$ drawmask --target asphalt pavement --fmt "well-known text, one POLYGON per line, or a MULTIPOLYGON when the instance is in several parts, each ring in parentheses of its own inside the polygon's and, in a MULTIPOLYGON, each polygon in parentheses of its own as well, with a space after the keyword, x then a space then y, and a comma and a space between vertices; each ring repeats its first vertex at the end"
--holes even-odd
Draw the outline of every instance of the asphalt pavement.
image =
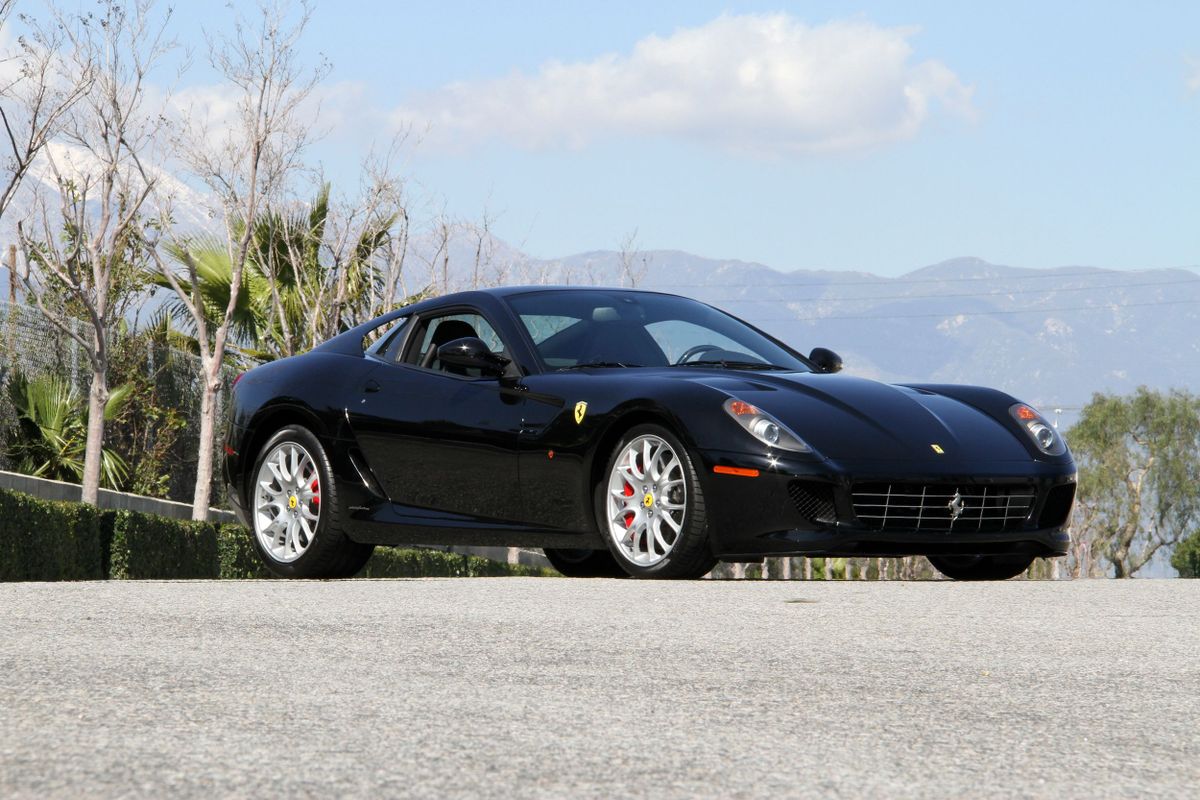
POLYGON ((700 581, 685 583, 500 578, 319 582, 130 582, 0 585, 0 797, 220 796, 571 797, 1195 797, 1200 795, 1200 581, 1005 582, 993 584, 700 581))

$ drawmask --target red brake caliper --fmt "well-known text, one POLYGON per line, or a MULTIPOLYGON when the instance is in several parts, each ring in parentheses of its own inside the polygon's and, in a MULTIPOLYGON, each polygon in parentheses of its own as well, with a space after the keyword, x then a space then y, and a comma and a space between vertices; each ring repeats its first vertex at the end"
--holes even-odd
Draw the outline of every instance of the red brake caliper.
MULTIPOLYGON (((627 528, 628 529, 632 524, 635 518, 635 514, 632 512, 627 512, 624 516, 624 522, 627 528)), ((634 493, 633 487, 627 482, 624 483, 623 495, 626 497, 631 497, 634 493)))
POLYGON ((318 492, 319 486, 318 479, 314 479, 311 485, 311 489, 313 493, 312 502, 315 505, 319 505, 320 499, 318 492))

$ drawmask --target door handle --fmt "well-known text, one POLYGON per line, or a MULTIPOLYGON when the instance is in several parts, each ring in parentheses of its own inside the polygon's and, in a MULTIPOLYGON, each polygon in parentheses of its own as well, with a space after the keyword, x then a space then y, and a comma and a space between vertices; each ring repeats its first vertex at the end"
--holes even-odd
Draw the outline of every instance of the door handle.
POLYGON ((371 379, 366 383, 365 390, 366 393, 375 393, 380 391, 382 387, 375 379, 371 379))

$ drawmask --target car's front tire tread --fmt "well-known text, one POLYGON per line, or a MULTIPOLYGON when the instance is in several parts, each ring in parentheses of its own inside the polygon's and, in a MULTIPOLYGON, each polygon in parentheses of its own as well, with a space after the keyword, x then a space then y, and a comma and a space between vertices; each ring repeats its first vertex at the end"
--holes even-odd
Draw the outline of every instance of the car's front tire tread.
POLYGON ((1024 573, 1031 565, 1034 560, 1033 556, 1007 555, 999 556, 926 556, 932 566, 945 576, 957 581, 998 581, 1011 579, 1024 573))

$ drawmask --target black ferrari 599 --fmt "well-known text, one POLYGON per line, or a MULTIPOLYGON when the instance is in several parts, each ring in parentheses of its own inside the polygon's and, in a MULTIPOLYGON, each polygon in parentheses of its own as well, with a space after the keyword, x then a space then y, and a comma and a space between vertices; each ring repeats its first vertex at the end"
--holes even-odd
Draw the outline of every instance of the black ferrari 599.
POLYGON ((956 579, 1005 579, 1022 573, 1035 557, 1066 554, 1076 469, 1062 437, 1035 409, 999 391, 971 386, 885 384, 841 374, 839 356, 819 347, 806 356, 733 316, 696 301, 668 294, 620 289, 526 287, 462 292, 407 306, 341 334, 307 353, 260 366, 240 376, 233 391, 223 467, 231 501, 270 570, 285 577, 350 577, 362 568, 375 546, 419 543, 539 547, 565 575, 698 578, 722 561, 758 561, 767 556, 926 556, 941 573, 956 579))

